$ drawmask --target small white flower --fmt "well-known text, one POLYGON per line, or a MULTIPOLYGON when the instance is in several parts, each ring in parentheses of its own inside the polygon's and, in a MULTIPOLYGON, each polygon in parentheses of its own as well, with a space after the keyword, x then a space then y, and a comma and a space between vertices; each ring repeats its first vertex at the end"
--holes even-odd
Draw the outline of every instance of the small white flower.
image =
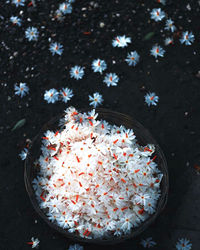
POLYGON ((53 88, 49 90, 46 90, 44 96, 44 100, 45 100, 49 103, 55 103, 59 98, 59 92, 55 89, 53 88))
POLYGON ((173 44, 173 38, 168 37, 164 40, 164 44, 167 46, 173 44))
POLYGON ((59 54, 57 55, 61 55, 63 52, 63 45, 59 44, 61 43, 54 42, 56 43, 51 43, 50 46, 49 50, 51 51, 52 55, 59 54))
POLYGON ((147 93, 145 96, 145 102, 146 102, 148 106, 153 105, 155 105, 156 106, 159 99, 159 97, 154 94, 156 93, 151 92, 153 93, 147 93))
POLYGON ((101 75, 102 73, 107 67, 107 65, 104 60, 97 59, 93 61, 92 64, 92 68, 94 72, 99 72, 101 75))
POLYGON ((16 16, 12 16, 11 15, 10 20, 13 24, 14 25, 21 26, 21 19, 16 16))
POLYGON ((125 231, 130 232, 130 231, 133 226, 133 222, 135 218, 134 217, 132 213, 127 213, 126 215, 122 217, 120 221, 121 223, 121 228, 125 231))
POLYGON ((113 86, 117 86, 118 80, 119 82, 119 77, 114 73, 107 73, 105 77, 103 82, 107 84, 108 87, 113 86))
POLYGON ((65 14, 69 14, 72 13, 72 7, 70 3, 66 2, 62 3, 59 5, 59 9, 65 16, 65 14))
POLYGON ((139 204, 145 206, 150 198, 151 197, 147 194, 143 193, 138 193, 140 194, 136 194, 133 200, 137 205, 139 204))
POLYGON ((155 20, 157 22, 162 20, 165 16, 165 12, 160 9, 162 8, 155 8, 151 11, 150 15, 151 13, 151 19, 155 20))
POLYGON ((27 83, 20 83, 18 87, 15 83, 14 90, 15 90, 15 94, 21 96, 21 98, 26 95, 27 95, 29 91, 29 87, 25 84, 27 83))
POLYGON ((172 19, 167 19, 166 22, 165 26, 165 30, 171 30, 171 32, 173 32, 177 29, 176 28, 174 24, 174 21, 170 20, 172 19))
POLYGON ((73 91, 68 88, 64 88, 60 91, 60 95, 63 101, 63 102, 67 103, 73 96, 73 91))
POLYGON ((191 244, 189 240, 185 238, 181 238, 180 240, 179 238, 176 244, 176 249, 179 250, 191 250, 192 248, 192 242, 191 244))
POLYGON ((150 54, 156 58, 159 56, 162 57, 164 56, 165 51, 161 46, 155 45, 154 45, 150 51, 150 54))
POLYGON ((152 237, 148 237, 150 238, 144 239, 141 241, 141 245, 145 248, 150 248, 155 246, 156 244, 156 242, 152 240, 152 237))
POLYGON ((19 155, 22 161, 23 159, 23 162, 26 158, 28 154, 28 149, 26 148, 24 148, 19 155))
POLYGON ((77 80, 82 79, 84 74, 84 68, 76 65, 77 66, 72 67, 70 71, 70 74, 71 78, 75 78, 77 80))
POLYGON ((33 27, 28 27, 25 32, 25 36, 28 40, 29 41, 37 41, 39 33, 37 28, 33 27))
POLYGON ((32 246, 32 248, 38 248, 39 246, 39 244, 40 242, 38 238, 33 239, 35 238, 33 236, 31 239, 31 242, 28 242, 26 243, 32 246))
POLYGON ((140 57, 138 53, 135 51, 128 53, 127 57, 128 58, 124 60, 128 63, 129 66, 136 66, 136 65, 139 61, 140 57))
POLYGON ((16 5, 16 7, 23 6, 24 6, 25 0, 12 0, 12 3, 16 5))
POLYGON ((82 246, 78 244, 73 244, 75 245, 70 245, 68 250, 83 250, 84 249, 83 246, 82 246))
POLYGON ((94 107, 95 108, 100 104, 102 104, 103 100, 102 95, 101 95, 97 92, 93 94, 93 96, 88 95, 90 96, 89 97, 90 105, 94 107))
POLYGON ((112 44, 113 47, 120 47, 122 48, 128 46, 128 43, 131 43, 131 39, 130 37, 126 37, 125 35, 121 36, 118 36, 113 39, 112 44))
POLYGON ((182 34, 182 38, 180 40, 181 43, 187 45, 191 45, 194 41, 195 39, 193 33, 191 32, 185 31, 187 32, 183 32, 182 34))

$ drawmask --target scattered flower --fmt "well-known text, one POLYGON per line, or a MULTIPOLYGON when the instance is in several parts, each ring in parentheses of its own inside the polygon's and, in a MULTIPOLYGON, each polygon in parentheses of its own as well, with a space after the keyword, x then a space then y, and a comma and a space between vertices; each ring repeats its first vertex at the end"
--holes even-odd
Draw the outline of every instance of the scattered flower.
POLYGON ((26 243, 32 246, 32 248, 38 248, 39 246, 39 244, 40 242, 38 238, 33 239, 35 238, 33 236, 31 239, 31 242, 28 242, 26 243))
POLYGON ((128 43, 131 43, 131 39, 130 37, 126 37, 125 35, 121 36, 117 36, 117 37, 113 39, 112 44, 113 47, 120 47, 122 48, 128 46, 128 43))
POLYGON ((113 86, 117 86, 118 80, 119 82, 119 76, 118 78, 117 74, 113 73, 107 73, 105 77, 103 82, 107 84, 107 87, 113 86))
POLYGON ((60 91, 60 95, 63 101, 63 102, 67 103, 73 96, 73 91, 68 88, 64 88, 60 91))
POLYGON ((173 38, 168 37, 164 40, 164 44, 167 46, 171 44, 173 44, 173 38))
POLYGON ((71 68, 70 73, 71 78, 75 78, 77 80, 82 79, 84 74, 84 68, 79 66, 75 66, 71 68))
POLYGON ((155 45, 154 45, 151 50, 150 53, 150 54, 156 58, 159 56, 162 57, 164 56, 165 51, 161 46, 155 45))
POLYGON ((83 246, 82 246, 78 244, 73 244, 75 245, 70 245, 69 249, 67 250, 83 250, 84 249, 83 246))
POLYGON ((152 240, 152 237, 150 237, 148 238, 144 240, 144 239, 141 241, 141 245, 145 248, 150 248, 155 246, 156 244, 157 243, 152 240))
POLYGON ((189 33, 188 31, 182 33, 182 39, 181 37, 180 41, 183 45, 185 42, 185 45, 191 45, 194 41, 195 40, 194 36, 192 32, 189 33))
POLYGON ((12 3, 16 5, 16 7, 23 6, 24 6, 25 0, 12 0, 12 3))
POLYGON ((101 75, 102 73, 107 67, 107 65, 104 60, 97 59, 93 61, 92 64, 92 68, 94 72, 99 72, 101 75))
POLYGON ((192 248, 192 243, 190 243, 190 241, 185 238, 186 239, 182 238, 178 240, 176 244, 176 249, 179 250, 191 250, 192 248))
POLYGON ((28 27, 25 32, 25 37, 30 41, 37 41, 39 33, 37 28, 33 27, 28 27))
POLYGON ((21 96, 21 98, 26 95, 27 95, 29 91, 29 87, 25 84, 27 83, 20 83, 18 87, 16 83, 14 87, 15 93, 15 94, 21 96))
POLYGON ((24 148, 19 155, 22 161, 23 159, 23 162, 26 158, 28 154, 28 149, 26 148, 24 148))
POLYGON ((14 25, 21 26, 21 19, 16 16, 12 16, 11 15, 10 20, 13 24, 14 25))
POLYGON ((155 8, 151 11, 150 15, 151 13, 151 19, 155 20, 157 22, 162 20, 165 16, 165 12, 163 11, 159 8, 155 8))
POLYGON ((63 52, 63 45, 60 44, 60 43, 54 42, 56 43, 51 43, 50 45, 50 49, 49 50, 51 51, 52 55, 59 54, 57 55, 61 55, 63 52))
POLYGON ((128 53, 127 57, 128 58, 124 60, 128 63, 129 66, 136 66, 136 65, 139 61, 140 57, 138 53, 135 51, 128 53))
POLYGON ((93 97, 89 95, 89 97, 90 105, 94 107, 95 108, 100 104, 102 104, 103 100, 102 95, 101 95, 97 92, 93 94, 93 97))
POLYGON ((176 28, 174 24, 174 21, 170 20, 172 19, 167 19, 166 22, 165 26, 165 30, 171 30, 171 32, 173 32, 177 29, 176 28))
POLYGON ((64 15, 67 14, 71 14, 72 12, 72 8, 71 4, 67 2, 64 2, 59 5, 59 9, 64 15))
POLYGON ((151 93, 147 93, 145 96, 145 102, 146 102, 148 106, 153 105, 155 105, 156 106, 159 99, 159 97, 154 94, 156 93, 152 92, 151 93))
POLYGON ((56 103, 54 102, 58 101, 59 97, 59 92, 55 89, 53 88, 47 91, 46 89, 44 96, 44 100, 48 101, 46 102, 49 103, 56 103))

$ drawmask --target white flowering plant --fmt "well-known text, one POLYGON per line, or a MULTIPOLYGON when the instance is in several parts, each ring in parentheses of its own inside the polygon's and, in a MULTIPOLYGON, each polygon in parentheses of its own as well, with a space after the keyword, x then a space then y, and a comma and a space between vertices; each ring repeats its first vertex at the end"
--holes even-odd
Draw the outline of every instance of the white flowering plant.
POLYGON ((156 162, 155 147, 152 143, 142 146, 138 144, 134 131, 122 125, 120 126, 109 124, 106 120, 97 119, 98 115, 94 110, 87 112, 78 112, 75 108, 71 107, 66 109, 64 117, 60 122, 61 127, 55 132, 47 129, 42 138, 41 154, 35 163, 37 170, 37 174, 31 183, 33 187, 39 207, 43 210, 50 221, 70 233, 76 233, 81 237, 87 239, 95 239, 113 237, 118 238, 129 235, 140 226, 152 215, 157 211, 157 204, 161 195, 160 184, 163 178, 163 174, 159 169, 156 162))

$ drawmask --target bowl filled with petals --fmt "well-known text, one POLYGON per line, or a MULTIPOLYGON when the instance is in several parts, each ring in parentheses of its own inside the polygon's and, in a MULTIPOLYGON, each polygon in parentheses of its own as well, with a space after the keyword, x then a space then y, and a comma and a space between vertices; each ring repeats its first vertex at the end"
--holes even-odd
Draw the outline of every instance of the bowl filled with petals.
POLYGON ((101 244, 115 244, 134 237, 144 231, 157 217, 165 206, 168 194, 168 175, 167 164, 163 153, 158 144, 147 130, 133 118, 123 114, 105 109, 87 110, 77 110, 72 107, 68 107, 63 114, 54 118, 45 125, 29 145, 29 152, 25 164, 24 178, 25 186, 33 206, 39 215, 45 220, 48 225, 65 236, 77 241, 101 244))

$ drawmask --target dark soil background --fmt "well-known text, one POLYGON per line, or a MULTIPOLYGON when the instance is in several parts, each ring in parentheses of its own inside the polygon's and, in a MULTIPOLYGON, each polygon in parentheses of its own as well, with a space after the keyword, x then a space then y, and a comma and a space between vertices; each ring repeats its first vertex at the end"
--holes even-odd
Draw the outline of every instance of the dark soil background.
POLYGON ((101 249, 126 250, 143 249, 140 244, 141 239, 152 236, 158 245, 153 249, 166 250, 175 249, 175 244, 178 238, 186 237, 192 241, 194 250, 200 249, 200 175, 198 175, 200 167, 200 121, 199 117, 200 107, 200 67, 199 62, 200 26, 199 17, 200 1, 195 0, 187 1, 167 0, 165 7, 153 0, 149 1, 112 0, 76 1, 73 5, 73 12, 62 22, 53 19, 54 13, 62 1, 48 0, 38 0, 35 7, 28 5, 30 1, 26 1, 25 6, 17 8, 5 0, 0 2, 0 77, 0 143, 1 147, 0 194, 0 250, 12 250, 31 249, 26 243, 33 237, 39 237, 41 250, 61 250, 68 249, 69 245, 74 243, 63 237, 51 229, 38 217, 31 204, 25 189, 23 178, 24 164, 18 155, 26 145, 27 141, 35 136, 43 124, 56 115, 62 113, 65 108, 72 105, 78 108, 84 108, 89 106, 88 95, 98 91, 103 95, 104 101, 102 107, 128 114, 135 118, 148 128, 163 150, 168 162, 170 181, 169 200, 166 208, 152 226, 136 238, 114 246, 102 246, 83 244, 85 250, 101 249), (150 10, 160 6, 175 23, 178 29, 174 36, 175 44, 164 48, 164 38, 173 34, 164 30, 165 21, 157 23, 150 19, 150 10), (120 80, 117 87, 107 87, 103 82, 103 77, 91 71, 91 62, 97 58, 104 59, 108 65, 107 72, 113 72, 118 73, 120 80), (59 102, 52 104, 48 104, 43 100, 44 91, 53 88, 60 89, 67 86, 74 91, 74 97, 66 104, 59 102), (112 48, 111 42, 115 35, 124 35, 132 37, 132 42, 126 49, 112 48), (84 79, 78 81, 70 79, 69 74, 70 66, 79 65, 86 66, 84 79), (124 61, 128 52, 137 50, 142 58, 135 68, 129 67, 124 61), (179 39, 181 30, 194 32, 195 42, 190 46, 180 45, 179 39), (30 89, 30 94, 22 98, 14 94, 14 83, 26 82, 30 89), (39 31, 39 38, 37 42, 28 42, 24 37, 25 29, 29 26, 37 27, 39 31), (63 43, 64 49, 62 56, 52 56, 49 50, 49 37, 53 41, 63 43), (147 107, 144 101, 144 96, 148 91, 156 93, 160 98, 157 107, 147 107), (166 50, 165 56, 157 61, 150 54, 150 49, 156 42, 166 50), (8 19, 13 15, 21 16, 23 21, 22 26, 18 27, 12 25, 8 19), (27 123, 18 130, 11 131, 14 125, 24 117, 27 123), (150 40, 145 41, 144 37, 150 32, 156 32, 150 40), (101 22, 105 24, 104 28, 99 27, 101 22), (189 2, 191 9, 187 7, 189 2))

